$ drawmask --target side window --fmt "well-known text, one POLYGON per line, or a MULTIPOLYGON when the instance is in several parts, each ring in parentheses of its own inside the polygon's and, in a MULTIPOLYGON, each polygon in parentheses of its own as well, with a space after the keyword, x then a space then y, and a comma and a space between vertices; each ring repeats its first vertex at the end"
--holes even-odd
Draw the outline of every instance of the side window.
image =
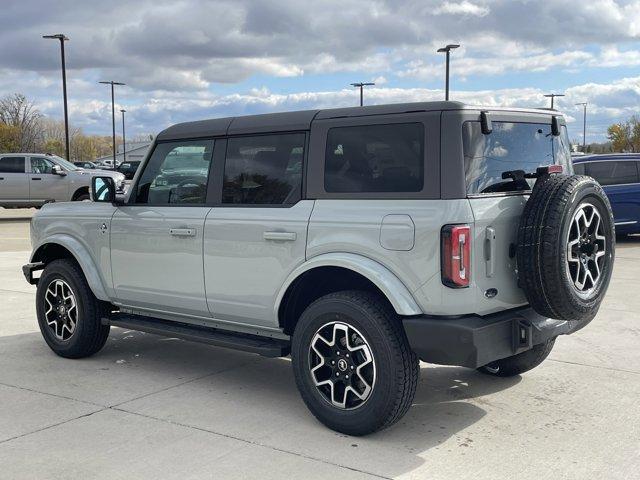
POLYGON ((576 164, 574 163, 573 165, 574 173, 578 175, 584 175, 586 174, 585 169, 585 164, 576 164))
POLYGON ((207 182, 214 144, 214 140, 194 140, 190 141, 169 142, 157 144, 139 182, 136 194, 136 203, 157 205, 178 204, 203 204, 206 200, 207 182))
POLYGON ((239 137, 228 139, 224 173, 222 204, 261 204, 266 205, 293 204, 301 198, 302 166, 305 138, 305 133, 295 133, 239 137))
POLYGON ((0 160, 0 173, 25 173, 25 157, 2 157, 0 160))
POLYGON ((586 170, 588 175, 593 176, 601 185, 616 185, 634 183, 639 183, 638 175, 637 162, 631 161, 602 161, 587 164, 586 170))
POLYGON ((328 132, 325 159, 324 183, 326 192, 340 193, 393 192, 418 192, 423 189, 424 179, 424 126, 419 123, 375 125, 331 128, 328 132))
POLYGON ((53 163, 45 158, 37 157, 33 157, 30 159, 31 165, 31 169, 32 173, 37 174, 51 174, 52 172, 53 163))

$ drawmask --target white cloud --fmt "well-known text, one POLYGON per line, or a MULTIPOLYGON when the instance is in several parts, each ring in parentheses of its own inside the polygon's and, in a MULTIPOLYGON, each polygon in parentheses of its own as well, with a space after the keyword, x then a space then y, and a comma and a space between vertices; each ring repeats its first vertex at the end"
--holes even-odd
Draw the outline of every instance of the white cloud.
POLYGON ((450 14, 455 15, 471 15, 481 17, 487 15, 490 11, 489 7, 472 3, 469 1, 465 0, 461 2, 451 2, 447 1, 443 3, 432 12, 436 15, 450 14))
MULTIPOLYGON (((299 92, 289 94, 275 93, 265 86, 245 92, 223 95, 204 93, 194 96, 187 93, 160 91, 142 104, 127 107, 132 133, 156 132, 173 123, 209 118, 260 113, 320 108, 331 108, 357 105, 359 98, 357 90, 346 88, 338 90, 299 92)), ((573 104, 588 100, 588 125, 590 140, 604 140, 607 125, 624 120, 640 110, 640 76, 607 83, 587 83, 568 88, 565 97, 556 99, 558 109, 564 113, 569 125, 571 138, 581 138, 582 108, 573 104)), ((543 107, 548 105, 548 99, 543 97, 544 90, 536 88, 512 88, 512 89, 452 91, 452 98, 471 105, 525 107, 543 107)), ((365 90, 365 105, 377 104, 442 100, 443 90, 422 88, 394 88, 377 86, 365 90)), ((71 119, 83 118, 83 126, 90 131, 107 133, 110 126, 110 104, 106 98, 102 101, 71 101, 71 119)), ((57 102, 38 105, 47 113, 57 114, 57 102)))
MULTIPOLYGON (((558 69, 575 72, 585 68, 606 68, 631 67, 640 65, 640 50, 629 50, 621 51, 615 47, 606 47, 595 53, 579 50, 530 54, 519 54, 495 56, 465 56, 464 50, 453 59, 451 68, 457 76, 464 78, 476 75, 489 76, 517 72, 539 72, 552 71, 558 69)), ((399 77, 408 77, 422 79, 428 79, 440 73, 442 69, 441 63, 418 60, 407 63, 407 68, 398 72, 399 77)))

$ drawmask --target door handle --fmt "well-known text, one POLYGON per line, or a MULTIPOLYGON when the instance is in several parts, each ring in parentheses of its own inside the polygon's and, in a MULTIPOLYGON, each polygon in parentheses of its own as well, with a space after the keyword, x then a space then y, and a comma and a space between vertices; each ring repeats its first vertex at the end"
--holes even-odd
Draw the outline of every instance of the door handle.
POLYGON ((263 240, 274 241, 295 241, 298 235, 294 232, 272 231, 267 231, 263 233, 263 240))
POLYGON ((4 177, 0 177, 0 181, 4 180, 4 177))
POLYGON ((170 230, 169 228, 169 233, 174 236, 191 237, 195 236, 196 234, 196 229, 190 228, 171 228, 170 230))
POLYGON ((39 181, 42 179, 39 177, 33 177, 32 180, 35 181, 39 181))
POLYGON ((486 274, 487 277, 493 277, 495 270, 495 243, 496 235, 494 227, 487 227, 485 231, 485 249, 484 254, 485 256, 486 274))

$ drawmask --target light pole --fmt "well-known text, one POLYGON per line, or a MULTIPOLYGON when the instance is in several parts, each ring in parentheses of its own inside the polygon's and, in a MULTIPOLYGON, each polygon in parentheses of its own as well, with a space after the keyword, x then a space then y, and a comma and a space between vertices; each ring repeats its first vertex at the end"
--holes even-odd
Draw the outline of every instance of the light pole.
POLYGON ((583 152, 586 153, 586 116, 587 102, 581 102, 574 105, 579 106, 581 105, 583 108, 583 152))
POLYGON ((358 82, 356 83, 351 83, 352 86, 360 89, 360 106, 363 106, 363 90, 364 86, 372 86, 376 84, 373 82, 358 82))
POLYGON ((562 94, 557 94, 554 93, 550 94, 545 94, 544 97, 551 98, 551 104, 550 108, 553 109, 554 109, 554 101, 555 97, 563 97, 566 95, 562 94))
POLYGON ((126 85, 123 83, 112 81, 100 81, 99 83, 103 84, 107 84, 111 85, 111 92, 112 114, 112 130, 113 152, 113 170, 116 170, 116 146, 115 123, 115 112, 114 89, 114 85, 126 85))
POLYGON ((437 50, 437 53, 446 53, 446 72, 445 77, 446 75, 445 86, 445 100, 448 101, 449 99, 449 88, 450 66, 450 54, 451 50, 461 47, 457 44, 450 44, 437 50))
POLYGON ((125 125, 125 115, 124 115, 126 111, 125 109, 121 109, 120 111, 122 115, 122 123, 123 143, 123 162, 126 162, 126 146, 125 125))
POLYGON ((63 96, 64 114, 65 136, 65 145, 66 159, 70 161, 69 133, 68 120, 67 95, 66 82, 66 68, 65 59, 64 42, 70 39, 63 34, 56 34, 54 35, 45 35, 41 38, 48 39, 56 39, 60 41, 61 56, 62 74, 63 96))

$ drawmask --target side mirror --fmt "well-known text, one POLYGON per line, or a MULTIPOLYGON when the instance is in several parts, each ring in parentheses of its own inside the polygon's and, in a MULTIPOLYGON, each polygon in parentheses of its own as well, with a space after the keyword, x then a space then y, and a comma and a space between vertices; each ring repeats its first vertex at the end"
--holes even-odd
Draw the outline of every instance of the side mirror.
POLYGON ((91 200, 95 202, 102 202, 111 203, 115 201, 116 197, 116 190, 113 178, 96 176, 91 179, 91 200))
POLYGON ((52 174, 58 175, 61 176, 65 176, 67 175, 65 171, 58 165, 53 165, 52 168, 52 174))
POLYGON ((556 116, 552 116, 551 128, 551 132, 553 136, 559 136, 560 134, 560 125, 559 118, 556 116))

